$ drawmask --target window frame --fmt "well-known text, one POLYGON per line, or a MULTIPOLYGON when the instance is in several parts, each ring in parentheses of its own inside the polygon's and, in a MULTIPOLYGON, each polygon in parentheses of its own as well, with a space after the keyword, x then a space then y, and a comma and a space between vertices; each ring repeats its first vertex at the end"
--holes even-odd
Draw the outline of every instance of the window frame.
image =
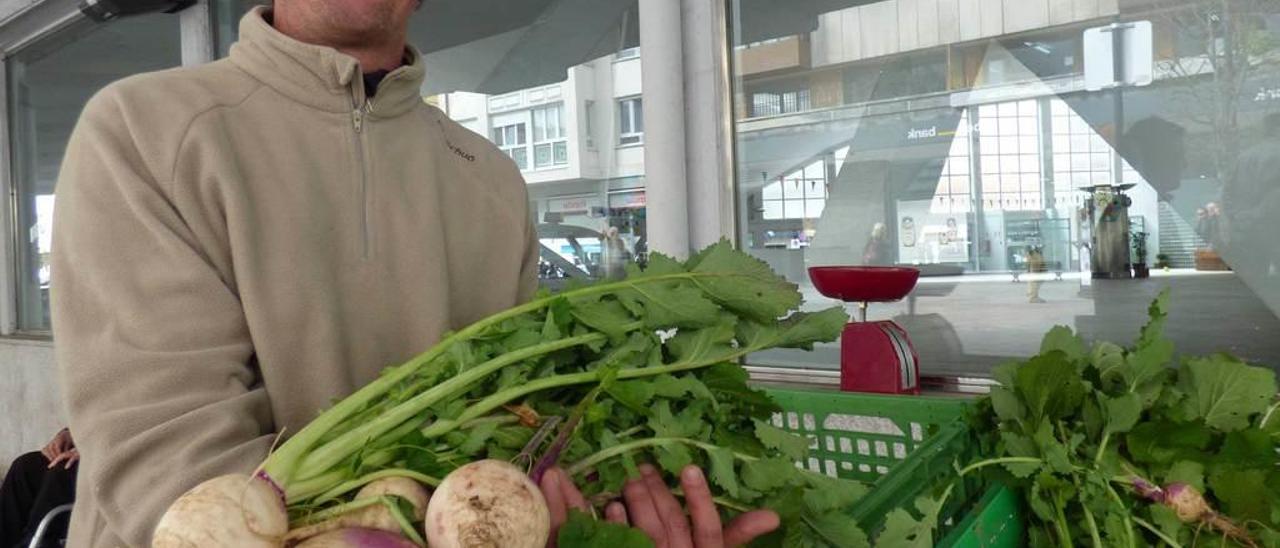
POLYGON ((530 145, 532 149, 532 164, 529 169, 536 170, 559 169, 565 167, 569 164, 568 151, 568 132, 566 126, 566 109, 563 101, 543 104, 532 107, 529 111, 531 134, 530 145), (552 126, 545 121, 552 112, 558 113, 558 122, 554 125, 558 135, 551 137, 548 131, 552 126), (544 147, 550 150, 549 162, 545 164, 538 164, 538 149, 544 147), (564 159, 560 161, 556 157, 557 144, 565 151, 564 159), (540 127, 539 122, 540 114, 543 121, 542 125, 547 127, 540 127), (543 131, 540 139, 539 131, 543 131))
MULTIPOLYGON (((4 104, 0 111, 0 182, 0 189, 7 197, 7 205, 0 208, 0 259, 4 264, 0 271, 0 340, 32 340, 46 343, 52 340, 52 328, 42 329, 25 327, 20 324, 21 270, 26 260, 20 257, 25 247, 23 238, 28 231, 18 226, 21 216, 19 212, 23 200, 30 196, 17 185, 14 160, 13 119, 10 110, 11 104, 9 65, 13 56, 22 50, 65 32, 75 32, 85 26, 111 23, 91 23, 75 4, 44 0, 13 16, 0 25, 0 100, 4 104)), ((180 37, 181 67, 196 66, 214 60, 217 54, 217 44, 212 25, 210 0, 199 0, 177 14, 149 14, 145 17, 174 17, 180 37)))
POLYGON ((515 162, 521 171, 529 170, 530 153, 529 124, 527 120, 492 127, 490 131, 492 141, 498 148, 515 162), (511 130, 517 142, 513 144, 506 143, 506 130, 511 130), (521 162, 516 156, 516 151, 523 152, 524 166, 521 162), (498 138, 501 133, 502 139, 498 138))
POLYGON ((617 99, 616 103, 619 121, 617 142, 619 148, 640 146, 644 145, 643 100, 641 96, 631 96, 617 99))

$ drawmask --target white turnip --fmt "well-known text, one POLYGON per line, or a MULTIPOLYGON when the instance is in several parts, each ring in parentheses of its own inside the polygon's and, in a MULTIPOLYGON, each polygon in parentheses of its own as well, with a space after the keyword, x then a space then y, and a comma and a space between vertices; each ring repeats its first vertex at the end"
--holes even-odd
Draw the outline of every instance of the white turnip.
POLYGON ((1173 510, 1181 523, 1193 524, 1208 528, 1236 541, 1245 546, 1253 547, 1258 545, 1247 531, 1234 520, 1216 511, 1205 499, 1203 495, 1193 487, 1184 483, 1172 483, 1162 488, 1140 478, 1135 478, 1133 484, 1136 491, 1145 498, 1173 510))
MULTIPOLYGON (((334 530, 351 528, 360 529, 373 529, 397 533, 402 531, 401 522, 386 503, 379 502, 356 508, 325 520, 289 531, 286 540, 291 541, 305 539, 334 530)), ((425 515, 429 497, 429 491, 415 480, 403 477, 388 477, 373 481, 360 490, 353 500, 358 501, 393 496, 406 500, 412 507, 412 513, 404 516, 410 522, 422 521, 425 515)))
POLYGON ((427 510, 425 527, 428 543, 432 548, 543 548, 549 538, 550 516, 546 503, 539 489, 522 471, 505 461, 484 460, 462 466, 447 476, 432 496, 427 510))
POLYGON ((330 531, 311 538, 295 546, 295 548, 419 548, 415 544, 397 534, 377 529, 357 528, 347 528, 330 531))
POLYGON ((161 519, 153 536, 152 548, 279 548, 288 529, 288 519, 284 499, 279 490, 266 479, 241 475, 226 475, 203 482, 183 495, 171 505, 161 519))

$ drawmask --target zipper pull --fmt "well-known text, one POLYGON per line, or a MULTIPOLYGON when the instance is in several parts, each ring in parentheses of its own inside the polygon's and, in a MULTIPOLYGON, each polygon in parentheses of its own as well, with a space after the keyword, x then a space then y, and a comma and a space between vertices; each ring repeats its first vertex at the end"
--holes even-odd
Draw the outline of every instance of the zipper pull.
POLYGON ((364 104, 356 108, 353 113, 353 123, 356 133, 362 133, 365 119, 372 112, 372 104, 371 100, 366 100, 364 104))

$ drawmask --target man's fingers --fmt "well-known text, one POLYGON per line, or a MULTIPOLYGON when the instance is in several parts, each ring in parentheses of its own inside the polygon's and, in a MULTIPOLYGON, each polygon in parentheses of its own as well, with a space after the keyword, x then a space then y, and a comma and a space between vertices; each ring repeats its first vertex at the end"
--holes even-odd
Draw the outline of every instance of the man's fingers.
POLYGON ((581 492, 573 482, 571 477, 560 468, 551 469, 557 474, 560 479, 560 484, 563 498, 568 508, 575 509, 590 514, 591 510, 581 492))
POLYGON ((724 546, 732 548, 745 545, 758 537, 769 533, 777 529, 780 523, 778 515, 774 512, 769 510, 755 510, 740 515, 731 522, 724 530, 724 546))
POLYGON ((627 516, 626 507, 622 503, 616 502, 612 502, 605 507, 605 517, 606 521, 622 525, 629 525, 627 516))
POLYGON ((684 468, 681 473, 681 483, 685 496, 685 502, 692 520, 693 540, 695 545, 699 548, 723 548, 723 533, 720 517, 705 477, 701 469, 696 466, 691 465, 684 468))
POLYGON ((546 501, 550 516, 553 530, 558 529, 567 519, 567 510, 559 469, 550 469, 541 477, 540 488, 546 501))
POLYGON ((65 460, 70 455, 67 453, 63 453, 58 455, 53 459, 51 461, 48 466, 48 469, 52 469, 56 467, 59 463, 65 460))
POLYGON ((65 469, 69 470, 78 462, 79 458, 78 451, 72 450, 70 453, 71 456, 66 460, 65 469))
POLYGON ((692 541, 690 527, 683 508, 655 468, 646 465, 641 468, 642 474, 642 479, 646 484, 653 499, 655 506, 668 534, 670 548, 692 548, 692 541))
POLYGON ((630 481, 624 486, 623 493, 627 509, 626 513, 630 520, 632 525, 644 531, 654 542, 657 548, 666 548, 667 532, 655 506, 648 487, 643 479, 635 479, 630 481))

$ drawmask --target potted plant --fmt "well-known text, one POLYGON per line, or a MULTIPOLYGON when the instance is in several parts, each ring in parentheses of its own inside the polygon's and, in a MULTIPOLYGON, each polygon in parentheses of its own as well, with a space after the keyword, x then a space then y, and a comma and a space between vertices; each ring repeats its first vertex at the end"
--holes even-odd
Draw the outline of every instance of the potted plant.
POLYGON ((1141 231, 1132 233, 1131 238, 1133 246, 1134 256, 1133 270, 1134 278, 1142 279, 1149 278, 1150 272, 1147 262, 1147 241, 1148 233, 1141 231))
POLYGON ((1155 268, 1161 269, 1167 272, 1171 269, 1171 257, 1167 254, 1163 253, 1159 253, 1156 257, 1157 261, 1154 265, 1155 268))

